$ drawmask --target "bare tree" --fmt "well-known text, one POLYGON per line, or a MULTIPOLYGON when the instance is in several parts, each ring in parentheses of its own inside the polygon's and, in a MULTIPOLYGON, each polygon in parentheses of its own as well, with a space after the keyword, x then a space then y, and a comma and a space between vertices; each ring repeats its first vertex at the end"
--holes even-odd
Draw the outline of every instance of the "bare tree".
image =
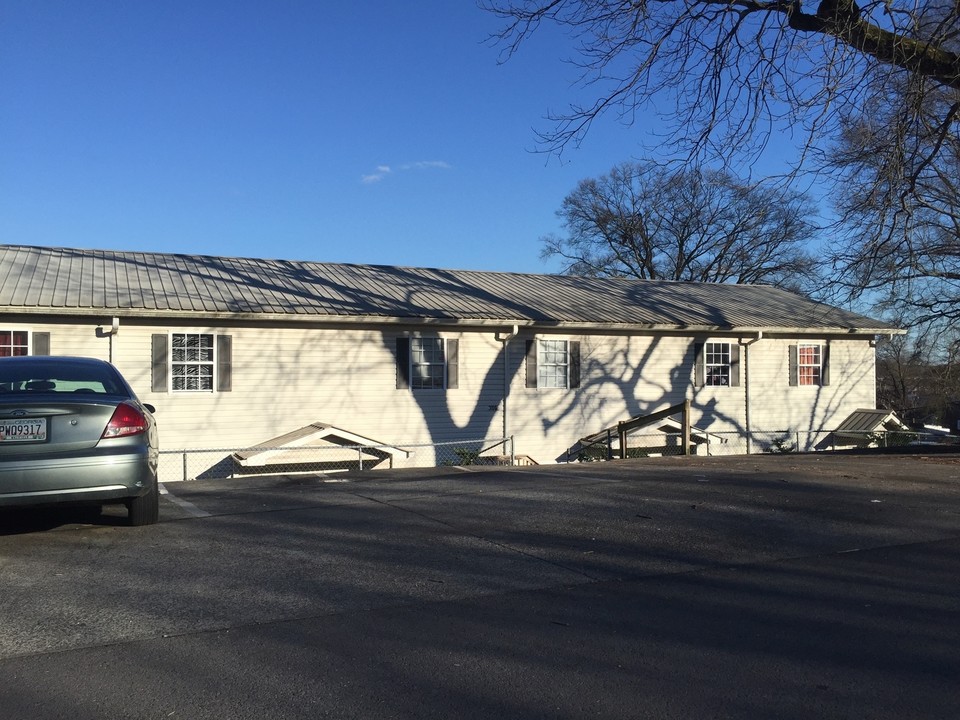
POLYGON ((907 336, 898 335, 877 345, 877 375, 878 405, 896 411, 904 419, 914 424, 945 422, 952 404, 960 401, 960 336, 954 333, 952 342, 943 342, 943 338, 928 339, 922 332, 907 336))
POLYGON ((496 38, 508 58, 543 24, 555 24, 575 39, 572 62, 578 67, 587 101, 551 118, 551 126, 540 135, 542 150, 557 152, 580 143, 597 117, 611 111, 630 123, 638 110, 656 110, 666 122, 668 144, 683 158, 710 159, 732 164, 753 160, 771 142, 791 141, 798 153, 790 177, 807 170, 817 173, 840 218, 831 248, 837 279, 847 291, 847 299, 882 302, 912 324, 935 324, 960 318, 960 201, 957 196, 960 161, 960 3, 954 0, 824 0, 808 7, 799 0, 479 0, 505 22, 496 38))
MULTIPOLYGON (((480 0, 481 5, 507 21, 496 38, 508 57, 544 23, 552 23, 570 32, 577 44, 574 62, 582 70, 582 81, 596 97, 585 105, 572 105, 568 113, 554 116, 555 127, 541 135, 546 149, 557 151, 582 139, 595 118, 612 108, 628 120, 636 109, 667 99, 673 102, 674 139, 691 151, 709 148, 725 157, 751 140, 765 142, 771 129, 804 128, 810 138, 831 137, 844 116, 854 115, 904 75, 921 79, 924 86, 960 91, 960 56, 956 48, 959 6, 952 0, 875 0, 860 7, 854 0, 823 0, 812 13, 798 0, 480 0)), ((949 127, 956 119, 946 115, 941 120, 949 127)))
POLYGON ((955 132, 945 132, 939 117, 948 116, 954 124, 957 108, 946 107, 955 91, 918 93, 912 80, 887 97, 887 102, 870 106, 864 114, 847 120, 840 143, 835 144, 832 161, 838 173, 838 191, 833 195, 841 217, 842 240, 832 249, 836 282, 847 288, 851 294, 869 297, 882 307, 898 315, 906 326, 922 326, 928 336, 960 321, 960 136, 955 132))
POLYGON ((813 277, 816 261, 804 249, 816 234, 811 203, 802 195, 777 188, 742 183, 726 172, 690 170, 668 171, 657 164, 625 163, 599 178, 583 180, 565 199, 557 213, 567 234, 542 237, 544 258, 561 258, 568 274, 714 282, 767 283, 799 290, 813 277))

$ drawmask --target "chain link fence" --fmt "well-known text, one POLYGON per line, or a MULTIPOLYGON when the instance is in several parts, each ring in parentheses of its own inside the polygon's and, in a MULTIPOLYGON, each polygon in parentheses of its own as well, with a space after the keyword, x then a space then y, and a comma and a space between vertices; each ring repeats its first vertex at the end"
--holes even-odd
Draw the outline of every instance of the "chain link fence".
MULTIPOLYGON (((935 445, 960 446, 960 436, 898 430, 864 433, 825 431, 756 431, 749 433, 741 431, 708 431, 692 427, 690 453, 699 456, 717 456, 765 453, 775 454, 865 448, 878 448, 935 445)), ((657 432, 633 433, 627 436, 626 457, 633 458, 684 455, 682 433, 657 432)), ((618 435, 612 432, 604 441, 574 448, 567 456, 570 461, 601 461, 621 457, 618 435)))
MULTIPOLYGON (((258 475, 331 474, 393 468, 492 465, 510 466, 536 464, 530 457, 515 454, 514 437, 395 446, 381 445, 327 445, 161 450, 158 469, 161 482, 249 477, 258 475)), ((904 431, 864 433, 840 433, 833 431, 756 431, 749 433, 734 431, 709 431, 692 427, 690 453, 699 456, 742 455, 760 453, 789 453, 847 449, 934 445, 952 445, 960 448, 960 436, 904 431)), ((626 454, 627 458, 674 456, 683 455, 682 433, 656 432, 628 434, 626 454)), ((621 457, 617 433, 611 433, 606 440, 573 448, 566 454, 569 461, 602 461, 621 457)))
POLYGON ((396 446, 380 445, 347 445, 333 444, 298 446, 164 450, 160 452, 158 470, 160 482, 235 478, 272 474, 329 474, 399 467, 430 467, 476 465, 503 465, 530 464, 529 458, 515 456, 513 437, 396 446))

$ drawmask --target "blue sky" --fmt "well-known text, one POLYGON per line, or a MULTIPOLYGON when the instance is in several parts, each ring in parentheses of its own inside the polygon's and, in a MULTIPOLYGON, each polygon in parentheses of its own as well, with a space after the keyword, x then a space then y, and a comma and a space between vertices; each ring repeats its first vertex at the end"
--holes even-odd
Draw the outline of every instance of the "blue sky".
POLYGON ((499 50, 484 43, 500 22, 468 0, 418 0, 414 2, 321 3, 295 0, 258 1, 72 2, 6 0, 0 15, 0 240, 6 243, 530 272, 557 271, 539 259, 539 236, 559 229, 555 211, 580 179, 605 173, 616 163, 640 156, 644 133, 657 127, 625 127, 612 118, 596 124, 581 149, 567 151, 561 160, 535 152, 535 128, 546 129, 545 113, 564 110, 574 95, 575 70, 562 61, 571 54, 571 42, 547 27, 506 64, 498 64, 499 50))

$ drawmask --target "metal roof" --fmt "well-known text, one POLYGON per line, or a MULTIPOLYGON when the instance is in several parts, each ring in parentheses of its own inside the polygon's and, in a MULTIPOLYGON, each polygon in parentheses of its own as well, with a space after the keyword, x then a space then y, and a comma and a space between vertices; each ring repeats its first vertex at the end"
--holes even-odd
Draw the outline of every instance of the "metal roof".
POLYGON ((737 285, 488 272, 172 254, 0 245, 0 312, 104 313, 161 316, 180 314, 322 320, 362 319, 406 322, 511 323, 526 325, 597 326, 673 329, 785 329, 845 332, 896 332, 888 324, 763 285, 737 285))
POLYGON ((389 457, 409 457, 412 453, 408 450, 385 444, 377 440, 322 422, 315 422, 298 429, 261 442, 258 446, 234 452, 232 456, 242 466, 251 466, 279 464, 308 464, 322 461, 323 455, 309 454, 310 450, 334 448, 350 448, 356 450, 361 446, 366 457, 385 459, 389 457))
POLYGON ((884 409, 857 409, 839 424, 835 432, 837 434, 859 434, 898 429, 908 429, 907 425, 900 420, 894 412, 884 409))

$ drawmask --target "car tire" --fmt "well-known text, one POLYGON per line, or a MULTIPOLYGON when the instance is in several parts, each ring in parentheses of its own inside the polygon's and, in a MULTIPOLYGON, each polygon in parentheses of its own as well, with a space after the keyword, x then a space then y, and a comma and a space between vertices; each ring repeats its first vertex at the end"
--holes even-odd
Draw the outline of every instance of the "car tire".
POLYGON ((126 503, 128 510, 128 521, 131 526, 140 526, 152 524, 158 522, 159 516, 159 488, 156 485, 147 493, 141 496, 128 499, 126 503))

